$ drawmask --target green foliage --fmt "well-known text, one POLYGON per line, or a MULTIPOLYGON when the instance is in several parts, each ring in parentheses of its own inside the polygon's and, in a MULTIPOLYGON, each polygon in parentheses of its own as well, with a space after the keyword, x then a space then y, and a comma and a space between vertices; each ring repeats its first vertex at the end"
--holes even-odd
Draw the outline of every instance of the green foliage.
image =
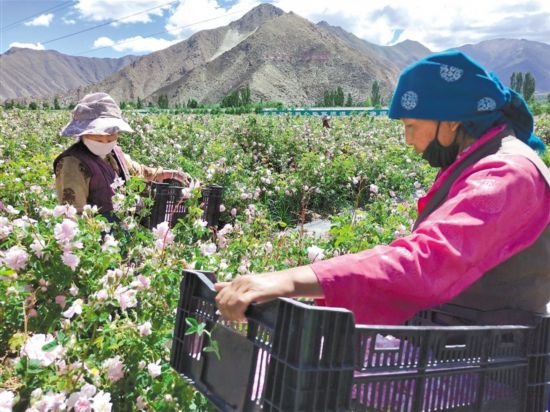
MULTIPOLYGON (((322 248, 326 257, 362 250, 407 234, 415 214, 417 197, 430 186, 436 172, 402 142, 402 123, 384 118, 357 117, 333 118, 330 134, 318 126, 318 118, 275 117, 250 114, 230 116, 195 113, 135 113, 127 110, 124 115, 137 133, 120 135, 119 144, 134 160, 146 165, 182 169, 205 184, 216 183, 225 187, 220 229, 205 228, 201 222, 200 187, 189 191, 185 205, 188 212, 171 231, 173 242, 139 225, 151 204, 146 184, 136 177, 118 189, 114 199, 119 224, 110 224, 91 209, 78 216, 57 206, 52 161, 72 140, 58 137, 58 132, 70 119, 70 111, 35 111, 14 109, 7 111, 0 109, 0 197, 4 206, 0 213, 0 253, 19 250, 26 254, 24 266, 16 269, 0 261, 0 383, 17 396, 16 410, 31 409, 33 391, 75 394, 86 382, 111 395, 114 410, 137 410, 138 399, 150 411, 211 410, 211 406, 168 366, 182 269, 188 267, 213 271, 221 281, 241 274, 273 271, 308 263, 307 248, 313 245, 322 248), (332 220, 333 227, 327 237, 317 238, 302 234, 302 224, 320 217, 332 220), (55 359, 44 365, 21 350, 37 335, 51 336, 37 348, 55 359), (117 356, 123 367, 121 376, 114 380, 109 365, 117 356), (74 236, 63 242, 61 225, 74 226, 74 236), (73 268, 67 264, 67 249, 79 259, 73 268), (75 305, 82 309, 72 314, 66 312, 75 305), (148 371, 160 368, 160 375, 148 371)), ((205 345, 202 349, 219 355, 215 327, 199 315, 187 319, 187 333, 203 334, 205 345)), ((537 117, 535 133, 550 144, 550 115, 537 117)), ((195 110, 215 110, 215 106, 195 110)))
POLYGON ((336 91, 336 95, 334 101, 336 106, 339 107, 344 106, 344 93, 341 87, 339 86, 336 91))
POLYGON ((55 99, 54 97, 53 106, 55 110, 60 110, 61 108, 60 106, 58 97, 56 95, 55 99))
MULTIPOLYGON (((344 106, 345 101, 345 97, 343 89, 339 85, 336 90, 326 90, 323 95, 323 101, 319 103, 319 106, 326 107, 340 107, 344 106)), ((351 101, 351 96, 348 92, 348 100, 351 101)))
POLYGON ((38 104, 35 102, 33 101, 29 103, 28 108, 31 110, 37 110, 38 108, 38 104))
POLYGON ((167 95, 159 95, 158 100, 158 107, 161 109, 167 109, 169 108, 169 104, 168 97, 167 95))
POLYGON ((535 84, 535 79, 533 75, 529 72, 528 71, 525 75, 523 86, 523 95, 525 100, 530 102, 534 95, 536 85, 535 84))
POLYGON ((221 103, 221 107, 230 108, 228 107, 234 108, 238 108, 243 106, 247 106, 251 104, 251 94, 248 84, 246 87, 236 90, 232 92, 228 95, 223 98, 221 103))
POLYGON ((520 72, 513 72, 510 79, 510 88, 519 93, 523 95, 524 99, 529 102, 533 100, 534 95, 536 87, 536 82, 535 78, 533 74, 529 72, 524 73, 520 72))
POLYGON ((352 97, 350 93, 348 93, 347 98, 345 105, 347 107, 351 107, 353 106, 353 102, 352 97))
POLYGON ((208 345, 203 348, 203 352, 211 352, 215 354, 218 359, 221 359, 218 342, 212 338, 212 331, 208 331, 204 322, 199 323, 196 319, 188 316, 185 320, 188 327, 186 331, 185 330, 185 335, 189 335, 196 334, 199 336, 206 335, 208 339, 208 345))
POLYGON ((523 91, 523 73, 519 72, 517 73, 516 74, 516 79, 515 86, 514 90, 521 94, 523 91))
POLYGON ((375 107, 380 107, 382 102, 382 100, 380 90, 380 86, 377 80, 374 80, 373 84, 372 82, 370 101, 371 99, 371 104, 375 107))

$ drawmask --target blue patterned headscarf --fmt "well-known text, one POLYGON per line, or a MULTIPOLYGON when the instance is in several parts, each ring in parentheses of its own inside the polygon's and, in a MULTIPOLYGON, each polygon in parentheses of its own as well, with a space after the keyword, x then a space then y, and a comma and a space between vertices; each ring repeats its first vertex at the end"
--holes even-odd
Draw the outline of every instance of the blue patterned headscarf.
POLYGON ((431 55, 409 66, 402 72, 390 106, 389 117, 394 119, 409 118, 448 121, 459 121, 464 130, 474 138, 479 138, 494 125, 506 123, 515 130, 515 136, 540 153, 546 152, 546 146, 534 133, 534 119, 522 96, 502 84, 494 73, 489 73, 478 63, 460 51, 448 51, 431 55))

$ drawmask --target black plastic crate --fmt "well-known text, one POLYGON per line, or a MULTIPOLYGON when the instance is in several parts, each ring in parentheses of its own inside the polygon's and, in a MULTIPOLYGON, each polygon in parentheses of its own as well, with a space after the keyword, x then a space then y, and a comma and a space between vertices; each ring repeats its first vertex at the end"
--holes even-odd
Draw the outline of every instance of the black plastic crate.
POLYGON ((455 305, 446 304, 439 307, 419 313, 410 323, 418 325, 438 325, 461 324, 465 325, 482 324, 519 324, 531 326, 527 347, 528 370, 527 385, 524 406, 522 410, 527 412, 536 411, 550 411, 550 316, 516 310, 482 311, 455 305))
MULTIPOLYGON (((187 212, 181 186, 172 181, 171 183, 165 183, 151 182, 150 187, 150 196, 154 201, 150 214, 143 219, 142 224, 149 228, 153 228, 162 222, 167 221, 170 227, 173 227, 181 217, 185 216, 187 212)), ((201 205, 203 209, 203 218, 208 224, 208 226, 217 226, 219 221, 221 200, 222 202, 223 187, 216 185, 206 185, 201 190, 202 194, 201 205)))
POLYGON ((211 274, 184 270, 171 355, 171 365, 222 411, 341 411, 347 410, 370 411, 545 411, 548 397, 546 383, 548 355, 547 351, 548 323, 546 318, 536 326, 440 326, 434 320, 434 311, 423 312, 411 322, 425 326, 379 326, 355 325, 352 313, 346 310, 311 306, 291 299, 277 299, 261 305, 252 305, 247 312, 248 324, 231 324, 217 319, 211 274), (187 316, 205 323, 220 347, 221 359, 209 352, 202 351, 207 344, 206 338, 185 334, 187 316))
POLYGON ((222 202, 223 191, 223 187, 218 185, 209 185, 202 188, 202 203, 204 204, 203 209, 204 210, 203 219, 208 222, 208 226, 217 226, 219 222, 220 212, 220 206, 222 202))

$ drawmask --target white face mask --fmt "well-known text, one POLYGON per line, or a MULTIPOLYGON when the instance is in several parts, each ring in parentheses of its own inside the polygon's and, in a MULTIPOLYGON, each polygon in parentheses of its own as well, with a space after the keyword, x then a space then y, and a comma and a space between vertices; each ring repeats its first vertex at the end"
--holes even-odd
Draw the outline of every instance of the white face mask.
POLYGON ((105 158, 107 154, 111 152, 116 144, 116 140, 112 142, 107 143, 103 143, 92 140, 85 137, 81 139, 88 149, 94 154, 102 158, 105 158))

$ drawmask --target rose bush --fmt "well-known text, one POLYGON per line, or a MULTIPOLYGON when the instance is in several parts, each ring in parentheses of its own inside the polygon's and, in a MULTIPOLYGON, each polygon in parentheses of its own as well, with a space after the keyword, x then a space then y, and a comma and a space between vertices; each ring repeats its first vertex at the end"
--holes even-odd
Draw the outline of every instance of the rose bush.
MULTIPOLYGON (((57 133, 69 118, 69 112, 0 111, 0 411, 16 411, 207 410, 211 407, 168 366, 181 271, 185 268, 213 270, 220 279, 229 279, 239 274, 277 270, 364 249, 407 234, 415 214, 415 203, 432 181, 435 173, 403 144, 401 124, 384 118, 354 117, 333 119, 331 130, 323 130, 317 118, 265 117, 260 116, 156 115, 126 114, 136 133, 121 138, 120 146, 141 163, 182 169, 205 183, 216 183, 225 187, 220 227, 206 228, 199 205, 200 188, 186 190, 188 213, 172 230, 165 222, 150 231, 141 226, 138 204, 143 200, 144 183, 135 179, 118 188, 115 202, 120 224, 110 224, 90 206, 79 216, 72 207, 56 205, 52 161, 73 140, 59 137, 57 133), (309 236, 302 225, 317 217, 330 218, 333 226, 326 237, 309 236)), ((546 116, 537 127, 543 133, 548 133, 550 120, 546 116)))

